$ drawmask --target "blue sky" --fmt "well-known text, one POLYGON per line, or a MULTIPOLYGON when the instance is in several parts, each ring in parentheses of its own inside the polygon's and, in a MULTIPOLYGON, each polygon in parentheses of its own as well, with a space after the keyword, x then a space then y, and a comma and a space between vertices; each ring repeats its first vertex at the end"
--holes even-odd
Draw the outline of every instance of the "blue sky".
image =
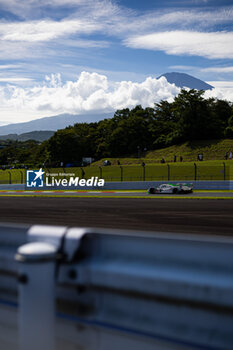
POLYGON ((162 99, 170 99, 179 92, 175 87, 156 79, 161 73, 176 71, 188 73, 208 82, 217 87, 211 95, 233 101, 233 1, 195 0, 186 1, 178 0, 153 1, 125 0, 0 0, 0 121, 13 122, 23 121, 67 112, 74 114, 111 111, 127 106, 131 107, 139 103, 143 105, 152 105, 162 99))

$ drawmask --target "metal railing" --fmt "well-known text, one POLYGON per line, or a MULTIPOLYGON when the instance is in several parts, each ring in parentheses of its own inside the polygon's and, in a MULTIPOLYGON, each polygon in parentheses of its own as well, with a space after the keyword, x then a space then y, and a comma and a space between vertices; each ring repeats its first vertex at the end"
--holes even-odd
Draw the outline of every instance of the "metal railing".
POLYGON ((0 226, 0 342, 7 345, 5 349, 15 349, 18 328, 19 348, 25 350, 37 350, 72 349, 76 348, 105 350, 114 349, 170 349, 232 349, 233 337, 233 239, 221 237, 205 237, 164 233, 152 233, 95 229, 40 226, 25 227, 9 226, 0 226), (19 313, 17 326, 16 312, 19 313))
MULTIPOLYGON (((200 162, 182 165, 182 163, 176 163, 158 164, 152 165, 148 164, 138 165, 119 165, 121 166, 113 165, 104 167, 98 166, 91 166, 80 168, 79 167, 73 168, 44 169, 47 174, 55 172, 65 174, 73 173, 76 177, 87 179, 93 177, 103 178, 108 182, 112 182, 117 181, 121 182, 128 181, 179 181, 183 180, 190 181, 209 180, 228 181, 233 179, 233 169, 231 164, 224 162, 216 164, 218 165, 208 164, 204 164, 200 162)), ((20 170, 15 169, 15 170, 0 170, 0 184, 22 184, 26 182, 26 174, 25 169, 20 170)), ((60 178, 66 178, 66 175, 61 175, 60 178)))

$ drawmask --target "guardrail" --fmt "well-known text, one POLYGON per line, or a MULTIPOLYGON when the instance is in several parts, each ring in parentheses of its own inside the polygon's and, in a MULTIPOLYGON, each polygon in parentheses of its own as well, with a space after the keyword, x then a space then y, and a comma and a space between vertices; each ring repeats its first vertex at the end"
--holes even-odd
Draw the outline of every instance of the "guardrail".
POLYGON ((175 350, 180 349, 233 349, 233 239, 220 237, 201 237, 197 236, 109 230, 40 226, 2 226, 0 228, 0 338, 1 348, 8 350, 19 348, 25 350, 96 349, 100 350, 139 349, 147 350, 158 349, 175 350))

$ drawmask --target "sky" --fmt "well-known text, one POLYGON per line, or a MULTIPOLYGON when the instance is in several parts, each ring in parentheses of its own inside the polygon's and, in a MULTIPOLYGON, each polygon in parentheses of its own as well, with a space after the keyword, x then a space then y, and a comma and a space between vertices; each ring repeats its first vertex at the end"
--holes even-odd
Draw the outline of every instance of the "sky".
POLYGON ((0 0, 0 124, 27 121, 42 117, 68 113, 75 114, 114 113, 115 110, 140 104, 144 107, 153 105, 161 100, 171 101, 181 90, 167 82, 165 78, 157 79, 161 74, 174 71, 190 74, 211 84, 216 88, 206 93, 206 97, 214 97, 233 101, 233 0, 163 0, 37 0, 0 0))

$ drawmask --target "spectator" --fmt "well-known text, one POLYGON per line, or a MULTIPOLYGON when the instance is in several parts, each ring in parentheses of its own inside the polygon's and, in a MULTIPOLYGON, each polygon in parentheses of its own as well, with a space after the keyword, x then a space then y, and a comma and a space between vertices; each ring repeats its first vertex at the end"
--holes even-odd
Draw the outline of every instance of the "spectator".
POLYGON ((84 178, 85 176, 85 170, 84 172, 83 168, 81 168, 81 177, 84 178))
POLYGON ((162 165, 164 162, 165 164, 165 159, 163 157, 161 160, 162 165))
POLYGON ((177 157, 178 156, 174 155, 174 162, 176 162, 177 157))
POLYGON ((229 154, 229 158, 231 161, 232 157, 232 151, 230 151, 229 154))
POLYGON ((228 157, 228 152, 226 152, 225 154, 225 158, 227 161, 228 157))
POLYGON ((180 162, 184 161, 183 160, 183 157, 181 155, 180 157, 180 162))

